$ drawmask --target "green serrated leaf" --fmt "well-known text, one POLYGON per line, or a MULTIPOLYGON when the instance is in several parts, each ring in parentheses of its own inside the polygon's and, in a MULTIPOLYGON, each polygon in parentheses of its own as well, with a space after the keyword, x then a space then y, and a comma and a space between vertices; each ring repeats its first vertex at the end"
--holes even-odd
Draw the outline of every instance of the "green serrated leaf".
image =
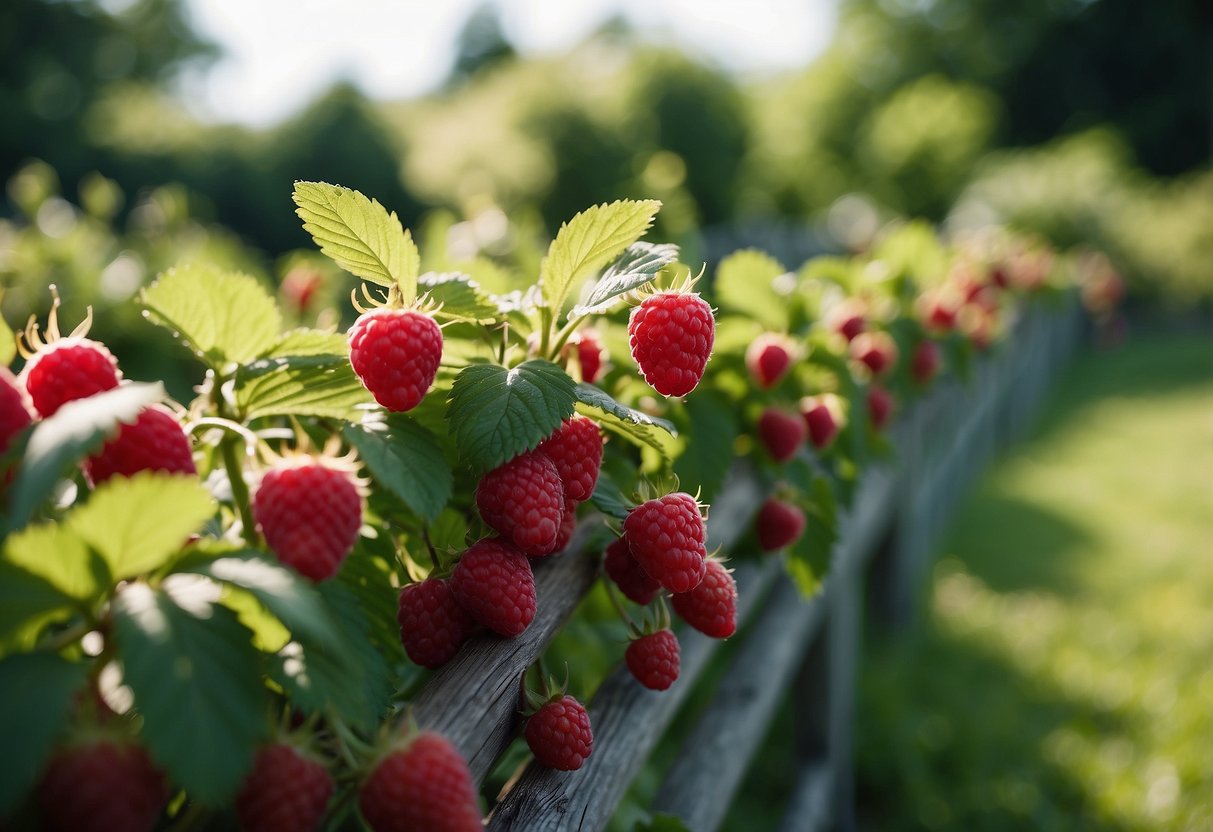
POLYGON ((617 484, 606 474, 600 473, 593 493, 590 499, 597 508, 605 514, 620 520, 625 520, 633 506, 625 496, 617 484))
POLYGON ((70 662, 52 653, 13 654, 0 662, 0 689, 4 696, 4 707, 0 709, 0 745, 6 751, 0 758, 0 816, 6 817, 34 783, 54 742, 64 727, 77 692, 82 688, 87 677, 88 665, 70 662))
POLYGON ((791 578, 805 597, 810 597, 818 593, 830 566, 833 547, 838 537, 837 504, 830 478, 823 475, 816 475, 800 503, 806 514, 806 527, 800 539, 788 549, 785 565, 791 578))
MULTIPOLYGON (((782 331, 788 327, 788 302, 785 296, 776 291, 775 284, 777 278, 786 273, 785 267, 769 255, 756 250, 749 249, 733 253, 719 263, 713 285, 713 296, 723 307, 749 316, 759 321, 771 330, 782 331)), ((794 287, 794 281, 788 284, 794 287)))
POLYGON ((679 255, 679 246, 672 244, 656 244, 637 242, 628 247, 620 257, 604 272, 591 289, 585 302, 574 307, 568 315, 570 321, 592 314, 604 314, 610 311, 626 293, 637 290, 653 280, 662 269, 676 261, 679 255))
POLYGON ((26 528, 6 539, 4 547, 4 560, 46 581, 67 597, 86 603, 98 597, 112 581, 81 537, 65 525, 49 523, 26 528))
POLYGON ((281 315, 272 297, 256 278, 206 265, 181 265, 162 273, 153 284, 142 291, 141 300, 149 320, 167 329, 209 366, 221 370, 227 363, 249 361, 261 354, 278 340, 282 324, 281 315))
POLYGON ((343 436, 358 452, 377 484, 388 490, 424 519, 433 520, 451 498, 453 477, 437 438, 414 420, 404 414, 392 414, 384 419, 345 426, 343 436))
POLYGON ((620 403, 599 388, 585 383, 579 383, 575 390, 578 403, 576 407, 577 411, 594 419, 603 427, 636 444, 647 446, 658 452, 665 460, 672 460, 677 452, 677 432, 675 426, 667 420, 651 416, 620 403))
POLYGON ((48 623, 69 613, 74 600, 42 577, 6 562, 0 562, 0 654, 18 650, 31 650, 34 646, 38 632, 48 623))
POLYGON ((311 583, 299 577, 296 573, 264 557, 224 557, 189 568, 191 572, 209 577, 221 583, 238 587, 250 593, 288 628, 296 636, 338 650, 341 645, 336 626, 320 595, 311 583))
POLYGON ((405 303, 411 303, 417 293, 417 279, 420 269, 420 256, 409 232, 403 228, 395 212, 389 213, 379 202, 351 189, 319 182, 296 182, 293 195, 297 214, 321 251, 353 275, 383 286, 398 286, 405 303))
POLYGON ((456 272, 439 273, 431 272, 419 277, 419 291, 427 293, 431 299, 441 305, 432 314, 436 319, 463 321, 486 324, 494 322, 499 316, 498 304, 468 275, 456 272))
POLYGON ((540 281, 545 301, 554 314, 559 314, 573 286, 580 280, 617 257, 648 230, 662 203, 655 200, 622 200, 607 204, 593 206, 580 213, 561 227, 540 267, 540 281))
POLYGON ((236 374, 236 402, 240 413, 248 420, 264 417, 290 415, 325 417, 350 420, 357 419, 361 410, 373 404, 373 398, 354 373, 345 354, 314 354, 263 359, 241 367, 236 374))
POLYGON ((131 383, 64 405, 52 416, 37 423, 29 439, 9 496, 6 530, 13 531, 25 525, 34 513, 51 495, 61 479, 85 457, 100 450, 106 439, 116 431, 120 422, 133 422, 144 407, 165 397, 164 386, 158 382, 154 384, 131 383))
POLYGON ((69 515, 68 525, 101 556, 114 580, 122 580, 151 571, 165 564, 183 545, 188 537, 198 531, 215 510, 213 498, 196 477, 145 471, 130 477, 114 477, 99 486, 85 505, 76 509, 69 515))
POLYGON ((304 328, 298 328, 285 333, 268 349, 259 358, 271 357, 336 356, 347 357, 349 350, 347 336, 342 333, 304 328))
POLYGON ((680 481, 699 489, 700 500, 711 503, 722 486, 733 462, 733 445, 739 430, 734 409, 728 399, 709 389, 687 400, 686 406, 691 425, 685 448, 675 461, 674 470, 680 481))
POLYGON ((118 593, 113 605, 114 634, 123 668, 123 680, 133 691, 136 706, 144 722, 142 736, 156 761, 164 766, 171 779, 204 804, 216 805, 230 798, 250 768, 255 745, 268 735, 266 692, 261 680, 260 654, 252 647, 250 631, 239 623, 234 612, 210 602, 208 593, 214 584, 184 575, 166 579, 164 590, 155 590, 143 583, 129 583, 118 593))
POLYGON ((483 364, 466 367, 456 378, 451 391, 447 416, 454 439, 465 459, 478 471, 491 469, 536 446, 573 413, 575 384, 572 379, 556 365, 542 359, 531 359, 509 370, 497 365, 483 364))

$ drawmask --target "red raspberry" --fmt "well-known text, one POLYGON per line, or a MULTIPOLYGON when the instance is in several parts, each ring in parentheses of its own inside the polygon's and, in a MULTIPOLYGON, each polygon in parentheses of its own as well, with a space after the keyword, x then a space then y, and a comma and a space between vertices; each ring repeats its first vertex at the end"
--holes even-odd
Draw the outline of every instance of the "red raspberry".
POLYGON ((784 336, 772 333, 764 333, 754 340, 747 350, 745 358, 748 370, 757 385, 763 389, 769 389, 775 386, 785 375, 790 368, 792 360, 792 347, 784 336))
POLYGON ((838 434, 840 426, 835 409, 831 405, 830 400, 824 395, 803 398, 800 403, 800 408, 808 433, 809 440, 816 449, 820 450, 828 446, 838 434))
POLYGON ((116 475, 128 477, 145 470, 160 471, 169 473, 195 475, 196 471, 190 440, 172 412, 163 405, 155 404, 144 409, 133 423, 121 425, 117 436, 107 442, 97 454, 87 459, 84 464, 85 475, 93 485, 97 485, 116 475))
POLYGON ((527 452, 484 475, 475 490, 475 501, 483 521, 496 531, 508 538, 527 554, 548 554, 552 552, 563 519, 564 503, 564 487, 556 465, 543 453, 527 452))
POLYGON ((115 358, 101 342, 77 336, 58 339, 40 348, 24 367, 20 377, 38 413, 44 418, 51 416, 65 403, 83 398, 117 387, 122 376, 115 358))
POLYGON ((14 437, 31 424, 32 418, 25 390, 18 384, 17 380, 7 368, 0 366, 0 457, 7 451, 14 437))
POLYGON ((527 558, 511 544, 501 539, 485 539, 474 544, 463 553, 455 567, 450 579, 450 589, 458 603, 475 621, 503 636, 512 637, 519 635, 527 628, 535 616, 537 603, 533 572, 527 558))
POLYGON ((591 329, 586 329, 580 331, 575 337, 574 345, 577 351, 582 381, 593 384, 599 377, 601 373, 605 351, 597 333, 591 329))
POLYGON ((736 631, 736 612, 737 590, 734 578, 719 560, 708 559, 706 575, 699 586, 687 593, 673 595, 671 601, 673 608, 686 623, 710 637, 722 639, 730 637, 736 631))
POLYGON ((235 799, 235 810, 241 826, 247 832, 305 832, 319 828, 334 787, 334 781, 323 763, 306 755, 290 744, 276 743, 259 749, 251 771, 235 799))
POLYGON ((421 666, 436 669, 454 657, 466 639, 474 631, 475 623, 456 600, 447 581, 436 577, 404 586, 400 593, 397 619, 399 624, 402 643, 410 659, 421 666))
POLYGON ((590 498, 596 485, 603 454, 603 433, 594 421, 581 415, 574 415, 563 423, 549 438, 539 445, 537 450, 546 455, 554 464, 562 482, 565 496, 569 499, 579 503, 590 498))
POLYGON ((626 537, 621 537, 613 542, 606 548, 604 562, 605 571, 627 598, 642 606, 649 604, 655 599, 661 588, 659 583, 651 577, 634 558, 630 551, 626 537))
POLYGON ((649 575, 669 591, 677 593, 690 591, 701 582, 706 571, 705 528, 699 507, 694 498, 684 492, 676 492, 660 498, 647 501, 631 510, 622 524, 632 556, 649 575))
POLYGON ((361 786, 358 803, 363 817, 373 832, 482 832, 482 822, 476 789, 467 763, 451 743, 439 734, 427 731, 418 733, 382 758, 361 786))
POLYGON ((765 551, 775 551, 795 543, 804 532, 806 521, 803 511, 795 505, 772 497, 765 500, 759 510, 756 520, 756 530, 761 548, 765 551))
POLYGON ((873 384, 869 389, 867 396, 867 403, 871 425, 878 431, 884 428, 887 424, 891 415, 894 403, 892 395, 883 387, 873 384))
POLYGON ((769 407, 761 414, 758 424, 758 432, 763 445, 774 460, 781 463, 792 459, 806 438, 807 427, 803 419, 769 407))
POLYGON ((403 412, 416 407, 433 384, 442 356, 443 341, 441 331, 432 318, 418 311, 381 307, 363 313, 349 330, 350 359, 354 372, 379 403, 390 411, 403 412))
POLYGON ((266 473, 253 499, 253 515, 270 548, 282 562, 291 566, 312 581, 321 581, 335 576, 357 540, 362 521, 361 498, 353 481, 346 472, 315 462, 305 463, 289 463, 266 473))
POLYGON ((584 706, 572 696, 565 695, 553 699, 544 705, 528 719, 525 730, 525 737, 528 745, 540 764, 562 771, 573 771, 579 769, 592 752, 593 738, 589 716, 584 706))
POLYGON ((933 291, 925 293, 920 297, 918 304, 918 314, 924 325, 930 331, 943 334, 951 331, 955 328, 957 320, 958 305, 954 296, 944 288, 940 288, 933 291))
POLYGON ((862 333, 856 336, 851 343, 851 356, 867 367, 873 376, 880 376, 888 372, 895 366, 898 356, 897 345, 888 333, 880 331, 862 333))
POLYGON ((938 372, 941 360, 939 346, 935 341, 924 339, 918 343, 911 358, 911 374, 916 381, 921 384, 928 384, 938 372))
POLYGON ((715 325, 711 307, 695 293, 668 291, 649 296, 631 312, 628 329, 631 353, 645 380, 659 393, 666 396, 685 396, 695 388, 702 377, 714 343, 715 325))
POLYGON ((325 275, 321 270, 304 265, 300 265, 291 269, 283 278, 280 288, 281 294, 297 312, 304 313, 308 310, 316 292, 325 284, 325 275))
POLYGON ((551 554, 557 554, 563 552, 569 545, 576 530, 577 523, 576 510, 576 504, 566 498, 562 522, 551 554))
POLYGON ((152 830, 169 795, 164 776, 154 765, 146 750, 131 742, 107 739, 102 739, 63 748, 52 757, 38 787, 38 800, 45 827, 62 832, 143 832, 152 830))
POLYGON ((829 329, 842 335, 848 342, 852 340, 866 329, 867 324, 866 320, 867 308, 864 302, 856 298, 848 298, 832 308, 826 319, 826 324, 829 329))
POLYGON ((642 637, 631 642, 625 653, 625 660, 630 672, 644 686, 653 690, 667 690, 679 676, 680 653, 677 639, 672 631, 664 629, 642 637))

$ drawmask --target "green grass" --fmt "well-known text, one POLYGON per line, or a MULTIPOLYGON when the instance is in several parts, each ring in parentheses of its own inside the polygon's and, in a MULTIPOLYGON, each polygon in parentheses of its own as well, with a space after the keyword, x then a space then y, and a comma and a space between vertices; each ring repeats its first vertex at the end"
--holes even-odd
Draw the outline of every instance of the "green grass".
POLYGON ((1193 335, 1164 335, 1134 340, 1115 351, 1083 356, 1066 376, 1036 434, 990 468, 959 516, 934 572, 926 619, 916 635, 871 649, 862 671, 858 724, 859 797, 862 826, 875 830, 1204 830, 1213 829, 1213 341, 1193 335))

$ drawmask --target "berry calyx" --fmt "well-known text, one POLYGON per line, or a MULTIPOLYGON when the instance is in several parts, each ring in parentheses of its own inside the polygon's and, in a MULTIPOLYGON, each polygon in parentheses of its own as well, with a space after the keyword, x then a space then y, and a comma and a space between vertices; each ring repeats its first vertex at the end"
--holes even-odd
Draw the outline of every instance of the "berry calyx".
POLYGON ((732 575, 718 559, 710 558, 707 562, 707 569, 704 579, 697 587, 686 593, 674 594, 671 599, 672 608, 687 624, 712 638, 724 639, 730 637, 736 630, 736 615, 737 587, 732 575))
POLYGON ((628 328, 631 353, 645 381, 659 393, 666 396, 686 396, 697 386, 703 375, 714 344, 715 322, 711 308, 697 293, 681 291, 667 291, 648 296, 631 312, 628 328))
POLYGON ((475 493, 475 503, 485 523, 511 541, 526 554, 547 555, 553 551, 563 518, 565 496, 563 483, 555 463, 545 454, 533 451, 518 456, 484 475, 478 484, 475 493))
POLYGON ((197 471, 193 458, 191 442, 172 411, 160 404, 154 404, 144 409, 132 423, 120 425, 117 436, 105 443, 101 450, 84 461, 84 470, 87 480, 95 486, 116 475, 128 477, 145 470, 178 474, 195 475, 197 471))
POLYGON ((252 513, 269 547, 280 560, 314 582, 325 580, 337 574, 344 560, 356 543, 362 521, 362 500, 355 482, 347 472, 321 461, 291 460, 265 473, 253 498, 252 513))
POLYGON ((787 337, 773 333, 763 333, 751 343, 746 352, 745 360, 748 371, 757 386, 762 389, 770 389, 780 382, 791 367, 793 348, 787 337))
POLYGON ((614 541, 605 549, 604 568, 608 576, 619 588, 628 599, 639 605, 644 606, 652 602, 661 590, 661 585, 644 570, 632 555, 625 536, 614 541))
POLYGON ((449 741, 435 732, 424 731, 405 739, 380 759, 361 786, 359 793, 359 806, 362 816, 374 832, 482 832, 482 820, 475 786, 466 761, 449 741))
POLYGON ((800 409, 808 434, 808 438, 815 449, 821 450, 830 445, 840 430, 839 408, 835 397, 831 393, 822 395, 806 397, 801 400, 800 409))
POLYGON ((524 734, 528 745, 540 765, 563 771, 578 770, 593 752, 593 734, 588 714, 584 706, 574 697, 567 695, 560 695, 553 698, 537 710, 527 721, 524 734))
POLYGON ((660 691, 668 689, 678 677, 680 669, 680 655, 679 644, 673 632, 668 629, 662 629, 650 634, 642 636, 631 642, 625 652, 625 661, 629 670, 641 685, 647 688, 660 691))
POLYGON ((319 828, 334 787, 334 781, 324 764, 289 743, 277 742, 259 749, 251 770, 235 799, 236 815, 244 832, 305 832, 319 828))
POLYGON ((622 524, 632 555, 648 575, 669 591, 677 593, 689 591, 699 584, 706 571, 705 527, 698 502, 690 495, 680 491, 646 502, 632 509, 622 524))
POLYGON ((756 518, 756 531, 760 546, 765 551, 775 551, 791 545, 798 541, 805 529, 806 519, 802 510, 795 505, 770 496, 761 506, 756 518))
POLYGON ((362 313, 348 332, 351 365, 355 373, 377 402, 390 411, 405 412, 417 406, 433 384, 442 356, 443 341, 440 328, 430 316, 420 311, 387 307, 379 307, 362 313))
POLYGON ((418 665, 432 669, 440 667, 454 657, 464 642, 475 629, 475 623, 456 600, 447 581, 435 576, 418 583, 409 584, 402 588, 399 597, 397 619, 402 643, 409 658, 418 665))
POLYGON ((574 415, 563 423, 552 435, 538 446, 537 451, 544 454, 553 462, 561 480, 566 498, 579 503, 589 499, 596 485, 603 455, 603 433, 594 421, 584 416, 574 415))
POLYGON ((462 554, 451 575, 450 588, 456 600, 474 621, 503 636, 512 637, 520 635, 535 617, 537 602, 533 571, 525 555, 511 544, 501 539, 485 539, 475 543, 462 554))
POLYGON ((799 448, 805 441, 807 429, 804 419, 773 408, 768 408, 761 414, 758 424, 758 435, 763 445, 772 458, 777 462, 783 463, 793 458, 799 448))
POLYGON ((116 829, 131 832, 151 832, 169 796, 165 777, 155 766, 144 748, 130 741, 106 738, 68 745, 53 755, 38 786, 37 795, 45 827, 62 832, 111 832, 116 829))

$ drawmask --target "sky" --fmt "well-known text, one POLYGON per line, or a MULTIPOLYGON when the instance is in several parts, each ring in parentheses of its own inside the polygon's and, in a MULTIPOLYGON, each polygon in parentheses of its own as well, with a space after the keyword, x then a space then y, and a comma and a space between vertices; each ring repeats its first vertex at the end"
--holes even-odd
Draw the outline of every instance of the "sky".
MULTIPOLYGON (((260 126, 272 124, 298 111, 337 79, 351 79, 370 96, 386 100, 413 97, 434 89, 446 76, 453 61, 455 44, 463 24, 482 0, 187 0, 190 17, 199 32, 219 44, 225 55, 201 75, 186 80, 185 98, 198 115, 209 120, 260 126)), ((835 26, 835 0, 496 0, 507 37, 523 55, 566 51, 608 18, 620 13, 650 38, 675 42, 685 50, 742 74, 766 74, 805 65, 828 45, 835 26)))

